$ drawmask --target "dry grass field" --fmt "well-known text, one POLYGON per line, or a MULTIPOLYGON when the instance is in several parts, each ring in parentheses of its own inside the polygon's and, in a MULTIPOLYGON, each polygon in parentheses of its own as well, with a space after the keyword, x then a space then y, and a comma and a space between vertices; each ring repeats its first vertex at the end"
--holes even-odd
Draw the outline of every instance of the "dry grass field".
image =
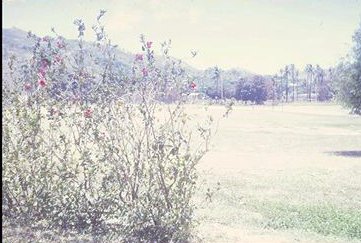
MULTIPOLYGON (((198 228, 200 234, 205 242, 265 242, 361 242, 361 118, 350 115, 339 106, 327 104, 295 104, 275 107, 267 106, 248 107, 236 106, 229 118, 221 122, 217 133, 213 139, 211 151, 204 157, 199 166, 202 173, 202 187, 197 198, 208 206, 198 208, 197 215, 200 224, 198 228), (204 200, 207 187, 213 192, 212 202, 204 200), (220 190, 214 190, 220 182, 220 190)), ((215 115, 222 107, 212 107, 215 115)))

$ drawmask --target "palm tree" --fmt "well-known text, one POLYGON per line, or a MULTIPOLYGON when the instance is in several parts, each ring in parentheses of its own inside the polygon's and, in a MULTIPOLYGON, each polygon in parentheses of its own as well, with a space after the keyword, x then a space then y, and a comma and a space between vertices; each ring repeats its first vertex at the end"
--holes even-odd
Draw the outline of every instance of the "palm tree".
POLYGON ((316 85, 317 91, 316 89, 317 96, 317 100, 320 101, 324 101, 328 99, 329 95, 329 90, 327 82, 325 80, 326 73, 325 72, 318 64, 316 67, 315 73, 316 77, 315 76, 316 81, 316 85))
POLYGON ((277 75, 275 75, 272 79, 272 93, 273 103, 275 103, 276 95, 276 85, 277 75))
POLYGON ((296 90, 296 99, 298 102, 298 90, 299 76, 299 72, 300 71, 296 70, 295 75, 295 84, 296 88, 295 86, 296 90))
MULTIPOLYGON (((223 92, 220 92, 220 69, 216 66, 214 69, 214 73, 213 78, 216 82, 216 91, 217 97, 220 93, 220 95, 223 100, 223 92)), ((222 88, 223 90, 223 87, 222 88)))
POLYGON ((295 80, 296 72, 295 65, 293 64, 291 64, 289 70, 292 82, 292 100, 294 103, 295 99, 295 82, 296 78, 295 80))
POLYGON ((286 88, 285 86, 286 92, 286 103, 288 102, 289 92, 289 81, 290 69, 288 65, 287 66, 286 64, 284 73, 285 79, 286 88))
POLYGON ((280 71, 280 77, 279 75, 280 79, 280 83, 279 86, 280 84, 280 89, 281 99, 283 102, 283 90, 284 92, 283 87, 284 70, 283 69, 280 69, 279 73, 280 71))
POLYGON ((307 92, 308 100, 311 101, 312 87, 313 80, 314 74, 314 69, 312 65, 313 64, 307 64, 305 70, 305 71, 307 74, 306 82, 307 88, 307 92))

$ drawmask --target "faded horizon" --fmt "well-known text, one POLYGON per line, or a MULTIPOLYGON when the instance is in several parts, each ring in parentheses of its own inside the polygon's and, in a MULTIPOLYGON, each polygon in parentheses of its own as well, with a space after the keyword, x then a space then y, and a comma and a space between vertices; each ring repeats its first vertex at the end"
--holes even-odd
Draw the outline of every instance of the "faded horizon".
POLYGON ((326 67, 336 64, 339 59, 347 55, 352 46, 352 36, 361 20, 361 0, 349 0, 345 1, 337 0, 328 1, 264 0, 253 1, 249 0, 236 1, 194 0, 181 1, 169 0, 131 1, 123 0, 119 1, 111 0, 103 1, 83 0, 73 3, 68 0, 62 0, 49 2, 42 0, 5 0, 3 4, 3 28, 17 27, 26 31, 30 30, 39 35, 51 34, 51 27, 55 28, 57 32, 67 38, 75 38, 77 33, 72 21, 78 17, 84 20, 87 28, 86 39, 91 40, 91 27, 100 9, 108 10, 103 20, 110 39, 123 50, 135 53, 140 51, 139 35, 143 34, 155 43, 156 50, 160 50, 160 43, 165 40, 172 39, 171 55, 182 59, 189 64, 200 69, 216 66, 226 69, 235 68, 240 68, 261 74, 273 74, 277 72, 287 64, 293 63, 301 69, 308 63, 317 64, 326 67), (198 50, 198 55, 192 59, 191 50, 198 50))

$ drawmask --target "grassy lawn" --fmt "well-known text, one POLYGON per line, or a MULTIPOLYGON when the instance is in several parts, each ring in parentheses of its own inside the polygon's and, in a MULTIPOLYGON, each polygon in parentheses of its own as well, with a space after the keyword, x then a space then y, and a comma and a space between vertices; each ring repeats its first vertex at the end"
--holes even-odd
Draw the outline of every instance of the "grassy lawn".
POLYGON ((334 105, 319 105, 298 104, 281 107, 236 107, 230 117, 221 123, 219 130, 213 141, 213 146, 200 165, 203 180, 197 197, 200 205, 197 214, 200 223, 199 230, 205 242, 361 242, 361 158, 359 154, 361 149, 361 118, 350 115, 339 107, 334 105), (213 192, 212 201, 205 200, 208 187, 213 192), (217 183, 220 183, 220 188, 217 192, 217 183))
POLYGON ((288 229, 293 228, 308 231, 312 231, 324 235, 332 235, 352 238, 361 239, 361 212, 357 209, 350 209, 346 210, 341 207, 339 207, 332 205, 318 205, 314 204, 308 205, 292 205, 286 202, 268 202, 264 201, 261 203, 255 203, 255 211, 259 212, 266 217, 267 221, 263 222, 265 227, 268 227, 274 229, 288 229))

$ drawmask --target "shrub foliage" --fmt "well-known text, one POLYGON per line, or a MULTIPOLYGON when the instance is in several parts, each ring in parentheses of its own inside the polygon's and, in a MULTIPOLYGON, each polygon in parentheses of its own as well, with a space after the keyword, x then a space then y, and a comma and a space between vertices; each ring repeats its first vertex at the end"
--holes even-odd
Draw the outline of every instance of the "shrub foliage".
POLYGON ((8 64, 13 84, 11 88, 3 87, 3 170, 3 217, 19 224, 74 231, 114 237, 125 242, 184 242, 192 239, 193 214, 194 206, 192 201, 197 179, 196 164, 205 153, 213 118, 205 117, 195 130, 184 107, 184 94, 190 93, 195 85, 192 79, 177 62, 168 56, 169 42, 162 43, 163 56, 156 66, 153 43, 141 37, 142 52, 135 56, 131 72, 124 72, 116 63, 115 47, 108 38, 101 23, 101 19, 105 12, 101 11, 93 28, 97 38, 91 45, 83 40, 85 25, 80 19, 74 22, 79 32, 77 51, 70 51, 65 40, 54 31, 55 37, 39 38, 29 32, 29 37, 34 40, 33 58, 20 64, 13 57, 8 64))

